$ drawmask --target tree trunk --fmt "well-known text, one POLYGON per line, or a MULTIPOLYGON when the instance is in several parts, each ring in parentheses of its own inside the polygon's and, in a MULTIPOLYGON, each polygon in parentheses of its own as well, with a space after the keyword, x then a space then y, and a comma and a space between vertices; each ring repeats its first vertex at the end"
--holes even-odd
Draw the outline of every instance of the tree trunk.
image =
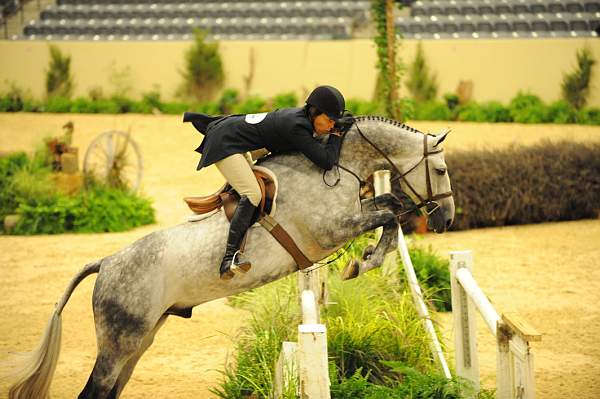
POLYGON ((389 102, 389 109, 390 113, 394 119, 401 120, 400 110, 398 108, 398 91, 396 75, 395 33, 394 8, 395 7, 394 0, 386 0, 386 20, 387 42, 388 70, 390 86, 388 102, 389 102))

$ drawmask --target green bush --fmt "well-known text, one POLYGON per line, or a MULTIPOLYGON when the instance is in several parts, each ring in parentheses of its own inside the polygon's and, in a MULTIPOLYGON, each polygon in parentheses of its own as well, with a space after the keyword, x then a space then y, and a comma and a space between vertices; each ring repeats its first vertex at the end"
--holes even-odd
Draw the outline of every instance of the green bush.
POLYGON ((466 381, 455 378, 448 380, 442 375, 422 373, 399 362, 385 362, 396 374, 396 378, 388 380, 386 386, 371 383, 359 370, 351 377, 340 382, 334 380, 331 387, 331 399, 386 399, 390 398, 423 399, 460 399, 468 397, 474 394, 474 390, 466 381))
POLYGON ((461 121, 482 122, 513 122, 510 109, 495 101, 492 101, 481 104, 470 102, 466 104, 457 106, 456 109, 457 119, 461 121))
POLYGON ((27 155, 23 152, 15 153, 4 157, 0 157, 0 221, 2 221, 6 215, 15 213, 18 206, 17 197, 13 181, 14 174, 16 174, 28 164, 28 160, 27 155))
POLYGON ((579 123, 594 125, 600 125, 600 108, 588 108, 579 111, 577 115, 578 124, 579 123))
POLYGON ((72 103, 70 99, 63 97, 49 97, 46 104, 45 109, 46 112, 55 113, 66 113, 71 112, 72 103))
POLYGON ((452 112, 450 111, 445 103, 430 101, 432 102, 418 103, 416 105, 415 113, 412 119, 419 120, 448 120, 452 119, 452 112))
POLYGON ((21 88, 14 82, 9 85, 8 90, 0 96, 0 112, 34 111, 40 106, 37 102, 31 99, 30 93, 21 88))
POLYGON ((152 90, 149 91, 142 94, 142 103, 148 105, 152 109, 161 110, 162 107, 161 96, 159 88, 155 86, 152 90))
POLYGON ((337 303, 327 307, 323 312, 328 330, 328 344, 329 358, 335 363, 336 377, 338 381, 351 377, 360 369, 369 374, 369 382, 382 384, 389 378, 394 376, 393 372, 381 362, 392 360, 404 362, 424 372, 434 372, 435 366, 429 352, 428 338, 414 306, 408 286, 391 283, 394 279, 382 276, 379 269, 351 281, 343 282, 337 276, 330 274, 328 281, 330 301, 337 303))
POLYGON ((128 113, 133 111, 134 109, 134 104, 135 102, 129 98, 117 95, 113 95, 110 100, 114 103, 118 111, 117 113, 128 113))
POLYGON ((381 107, 377 102, 360 100, 358 99, 348 99, 346 102, 346 108, 354 115, 383 115, 384 112, 381 107))
POLYGON ((54 234, 68 232, 116 232, 125 231, 135 227, 155 222, 154 211, 148 199, 137 197, 131 192, 99 186, 95 186, 84 191, 73 197, 70 197, 56 193, 51 196, 30 197, 21 202, 17 210, 21 217, 20 222, 15 226, 14 234, 54 234))
POLYGON ((457 112, 457 118, 459 121, 476 122, 485 122, 487 117, 482 107, 477 104, 478 103, 470 102, 463 105, 460 105, 456 108, 457 112))
POLYGON ((600 207, 600 143, 584 144, 563 141, 557 143, 545 142, 532 146, 494 150, 453 152, 448 154, 446 158, 452 178, 453 191, 456 207, 461 210, 456 216, 452 229, 457 230, 481 227, 510 225, 590 218, 597 218, 600 207))
POLYGON ((451 93, 448 93, 444 94, 444 99, 448 108, 448 109, 453 110, 459 105, 459 98, 457 94, 451 93))
MULTIPOLYGON (((46 72, 46 91, 48 97, 62 97, 69 98, 72 93, 74 84, 70 72, 71 57, 64 55, 56 45, 49 45, 50 55, 50 63, 49 68, 46 72)), ((54 113, 58 111, 50 111, 54 113)))
POLYGON ((153 223, 155 219, 154 211, 149 200, 138 196, 126 190, 114 189, 101 185, 90 180, 88 187, 72 197, 57 192, 47 165, 47 150, 45 146, 41 146, 30 159, 25 153, 16 153, 0 158, 0 221, 8 214, 18 213, 22 217, 11 234, 54 234, 68 232, 90 232, 123 231, 145 224, 153 223))
POLYGON ((265 109, 266 101, 261 98, 257 96, 252 96, 240 103, 235 105, 233 108, 233 114, 249 114, 268 111, 265 109))
MULTIPOLYGON (((439 311, 451 311, 452 307, 450 283, 449 262, 445 259, 438 256, 434 253, 431 247, 425 249, 414 245, 410 250, 410 255, 418 280, 426 294, 428 301, 439 311)), ((399 257, 398 264, 399 270, 403 270, 403 266, 399 257)), ((400 273, 403 280, 404 278, 404 273, 400 273)))
POLYGON ((298 99, 294 92, 287 92, 285 93, 281 93, 277 95, 273 99, 273 108, 278 109, 296 107, 298 103, 298 99))
POLYGON ((97 109, 94 101, 83 97, 78 97, 71 103, 70 112, 73 113, 97 113, 97 109))
POLYGON ((94 106, 96 110, 96 112, 104 114, 116 114, 120 112, 120 109, 117 103, 110 99, 99 99, 95 101, 94 102, 94 106))
POLYGON ((136 102, 135 101, 131 103, 131 107, 129 111, 129 112, 133 113, 144 114, 152 114, 155 110, 160 112, 160 110, 149 103, 144 101, 136 102))
MULTIPOLYGON (((210 115, 217 115, 221 114, 221 110, 220 105, 214 102, 205 102, 197 105, 195 109, 198 112, 210 115)), ((186 108, 182 113, 183 112, 188 109, 186 108)))
POLYGON ((14 176, 12 178, 12 183, 14 192, 19 202, 23 202, 30 198, 39 197, 49 197, 53 195, 55 191, 55 186, 50 177, 51 169, 43 168, 34 169, 30 168, 24 168, 15 172, 14 176))
POLYGON ((226 115, 227 114, 231 114, 234 106, 239 102, 239 94, 237 90, 229 88, 229 89, 224 90, 218 103, 219 109, 218 113, 226 115))
POLYGON ((567 102, 563 100, 559 100, 552 103, 548 108, 548 121, 559 124, 574 123, 578 122, 578 117, 577 110, 573 107, 567 102))
POLYGON ((547 121, 547 116, 546 107, 539 97, 528 93, 519 92, 511 101, 509 106, 511 117, 516 123, 542 123, 547 121))
POLYGON ((504 106, 500 103, 495 101, 491 101, 481 105, 483 113, 485 116, 485 122, 512 122, 513 120, 511 116, 510 109, 504 106))
POLYGON ((165 113, 166 114, 181 114, 184 112, 189 110, 189 104, 177 102, 164 102, 161 106, 161 112, 165 113))

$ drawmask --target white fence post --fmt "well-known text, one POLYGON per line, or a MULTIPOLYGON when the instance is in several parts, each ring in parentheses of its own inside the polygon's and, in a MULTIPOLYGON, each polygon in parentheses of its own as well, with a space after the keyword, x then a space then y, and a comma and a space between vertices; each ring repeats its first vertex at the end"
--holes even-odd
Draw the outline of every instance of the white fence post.
MULTIPOLYGON (((298 377, 298 362, 297 358, 298 344, 295 342, 283 342, 281 352, 276 364, 275 370, 273 392, 273 397, 277 399, 284 397, 289 391, 291 384, 297 385, 298 377)), ((297 391, 295 395, 299 395, 297 391)))
POLYGON ((476 336, 475 307, 480 312, 490 331, 496 338, 497 345, 496 394, 496 399, 535 399, 535 386, 533 366, 533 356, 530 352, 529 341, 541 341, 541 335, 531 326, 516 314, 505 314, 500 317, 497 312, 471 275, 472 263, 471 251, 452 251, 450 255, 452 298, 455 338, 456 360, 456 370, 458 375, 473 382, 476 389, 480 390, 476 336))
POLYGON ((512 398, 511 385, 512 387, 510 372, 510 352, 509 348, 510 336, 510 332, 502 322, 498 326, 496 337, 497 348, 496 353, 496 399, 508 399, 512 398))
POLYGON ((502 315, 502 320, 504 325, 510 332, 510 340, 508 346, 508 355, 509 371, 508 375, 509 385, 509 397, 514 398, 531 399, 535 399, 535 385, 533 361, 533 355, 530 351, 529 342, 536 341, 541 341, 541 335, 531 326, 517 315, 508 313, 502 315))
POLYGON ((451 251, 450 256, 451 280, 452 310, 454 323, 455 337, 455 365, 457 375, 471 381, 478 392, 480 388, 479 369, 478 357, 477 353, 475 308, 473 303, 469 299, 466 292, 459 283, 456 276, 457 271, 461 268, 465 268, 470 271, 472 268, 472 255, 471 251, 451 251))
POLYGON ((321 266, 317 267, 312 267, 302 270, 297 273, 298 279, 297 281, 298 285, 298 291, 301 298, 301 296, 303 291, 308 290, 313 292, 314 294, 317 312, 317 323, 320 319, 320 306, 326 306, 328 301, 328 291, 327 287, 328 267, 321 266))
POLYGON ((330 385, 328 369, 327 337, 325 324, 317 324, 317 314, 315 298, 312 291, 304 290, 302 294, 303 324, 298 326, 298 357, 300 384, 300 397, 308 399, 330 399, 330 385))

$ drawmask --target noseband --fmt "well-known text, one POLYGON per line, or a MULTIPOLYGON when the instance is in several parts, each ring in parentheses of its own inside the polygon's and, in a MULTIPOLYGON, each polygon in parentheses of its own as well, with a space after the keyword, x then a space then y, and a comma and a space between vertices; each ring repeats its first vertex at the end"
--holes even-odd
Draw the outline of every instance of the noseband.
MULTIPOLYGON (((429 216, 440 207, 438 200, 452 196, 452 191, 441 193, 434 195, 432 190, 431 179, 429 168, 429 155, 441 153, 443 149, 428 151, 428 134, 424 134, 423 149, 423 154, 420 160, 412 167, 403 173, 394 163, 376 144, 369 140, 361 130, 356 122, 355 123, 357 130, 362 138, 372 147, 383 156, 392 168, 393 175, 389 182, 393 182, 401 180, 416 197, 420 201, 414 207, 405 213, 425 207, 425 211, 429 216), (405 177, 418 167, 424 160, 425 162, 427 193, 427 198, 422 198, 416 190, 411 185, 405 177)), ((355 176, 361 183, 366 183, 360 177, 353 172, 345 168, 338 164, 339 167, 355 176)), ((402 183, 400 183, 401 188, 402 190, 402 183)))

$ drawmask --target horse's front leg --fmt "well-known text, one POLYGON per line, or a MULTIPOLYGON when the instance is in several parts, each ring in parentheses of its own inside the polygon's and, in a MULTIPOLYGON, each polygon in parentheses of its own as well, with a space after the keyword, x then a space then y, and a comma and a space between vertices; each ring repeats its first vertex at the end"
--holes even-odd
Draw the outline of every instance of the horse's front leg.
POLYGON ((372 254, 362 263, 354 259, 347 264, 342 273, 343 279, 351 279, 372 269, 381 266, 386 254, 397 247, 397 230, 398 226, 395 212, 388 210, 380 210, 361 213, 352 219, 353 227, 357 231, 357 235, 361 234, 379 227, 383 227, 383 232, 372 254))
POLYGON ((371 211, 376 210, 381 210, 383 209, 392 211, 396 214, 404 208, 404 206, 402 202, 397 196, 392 193, 385 193, 371 198, 365 199, 361 201, 361 207, 363 210, 367 210, 371 211))

